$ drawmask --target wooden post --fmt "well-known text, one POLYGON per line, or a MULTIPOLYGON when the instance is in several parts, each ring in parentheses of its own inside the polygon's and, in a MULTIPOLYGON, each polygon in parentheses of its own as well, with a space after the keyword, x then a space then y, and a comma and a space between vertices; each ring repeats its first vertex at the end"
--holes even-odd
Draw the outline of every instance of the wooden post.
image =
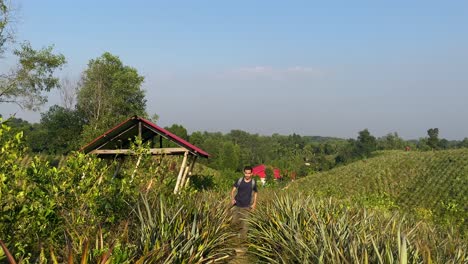
POLYGON ((188 173, 189 177, 187 177, 185 183, 184 187, 187 188, 189 183, 190 177, 191 175, 192 177, 192 171, 193 169, 198 156, 194 156, 194 157, 191 164, 190 163, 190 168, 188 173))
MULTIPOLYGON (((122 158, 119 158, 119 159, 116 170, 115 171, 112 178, 115 178, 118 174, 122 165, 122 164, 124 160, 123 156, 122 158)), ((99 185, 101 180, 101 178, 99 181, 99 185)))
POLYGON ((142 141, 142 125, 141 120, 138 124, 138 136, 142 141))
POLYGON ((181 182, 182 176, 183 173, 186 166, 188 155, 188 151, 186 151, 184 155, 183 161, 178 175, 176 185, 174 190, 174 194, 177 194, 178 192, 179 186, 181 182))
POLYGON ((142 155, 141 154, 138 158, 136 165, 131 177, 131 181, 132 183, 135 174, 137 170, 141 160, 142 155))
POLYGON ((186 180, 188 180, 187 176, 191 168, 193 168, 192 165, 194 162, 196 158, 196 156, 194 155, 192 155, 189 164, 187 164, 187 165, 184 172, 181 182, 180 187, 181 189, 187 187, 186 180))
POLYGON ((183 189, 185 186, 186 177, 188 173, 189 169, 189 164, 187 164, 187 166, 185 168, 182 178, 180 185, 180 189, 183 189))

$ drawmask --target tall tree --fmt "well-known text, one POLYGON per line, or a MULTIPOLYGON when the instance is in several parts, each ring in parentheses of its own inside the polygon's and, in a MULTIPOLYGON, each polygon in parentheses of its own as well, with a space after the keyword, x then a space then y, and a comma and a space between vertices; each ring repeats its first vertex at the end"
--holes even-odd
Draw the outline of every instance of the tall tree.
POLYGON ((365 157, 369 157, 372 151, 376 150, 376 138, 369 133, 368 129, 363 129, 365 130, 360 131, 357 139, 356 146, 356 152, 358 156, 365 157))
MULTIPOLYGON (((8 73, 0 74, 0 103, 14 103, 23 108, 30 110, 38 110, 40 106, 47 102, 47 97, 45 93, 59 86, 59 82, 58 78, 54 77, 54 71, 61 68, 66 62, 65 57, 61 54, 52 54, 53 47, 51 46, 38 50, 33 49, 29 42, 23 42, 20 47, 14 50, 13 54, 18 57, 18 65, 8 73)), ((12 43, 14 38, 9 27, 11 20, 11 10, 4 0, 0 0, 0 56, 6 51, 7 45, 12 43)))
POLYGON ((84 142, 88 141, 99 135, 118 123, 133 115, 137 115, 146 116, 146 104, 145 93, 141 86, 145 78, 139 75, 136 69, 129 66, 125 66, 118 57, 106 52, 100 57, 92 60, 88 63, 88 67, 82 75, 81 86, 78 91, 77 104, 77 108, 83 116, 86 123, 83 133, 83 138, 84 142))
POLYGON ((439 144, 439 137, 438 139, 439 129, 437 128, 430 128, 427 132, 429 137, 427 142, 428 146, 432 148, 433 149, 437 149, 439 144))
POLYGON ((11 21, 10 8, 5 2, 4 0, 0 0, 0 54, 2 54, 5 50, 5 48, 7 43, 12 41, 13 39, 13 34, 11 28, 12 27, 9 27, 11 21))
POLYGON ((61 80, 61 83, 59 89, 61 101, 63 107, 70 110, 74 108, 75 107, 76 99, 76 95, 78 87, 78 83, 76 81, 72 81, 70 78, 66 77, 61 80))

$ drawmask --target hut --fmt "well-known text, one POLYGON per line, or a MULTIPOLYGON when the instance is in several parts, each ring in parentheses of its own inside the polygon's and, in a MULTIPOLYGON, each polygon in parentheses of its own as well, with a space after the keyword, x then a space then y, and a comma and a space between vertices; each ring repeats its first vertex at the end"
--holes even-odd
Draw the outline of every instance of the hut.
MULTIPOLYGON (((153 143, 149 151, 153 155, 183 155, 182 161, 177 178, 176 185, 174 189, 174 194, 176 194, 184 187, 188 185, 189 177, 192 173, 197 157, 208 158, 209 154, 198 147, 181 138, 165 129, 160 127, 148 120, 138 116, 133 116, 107 131, 80 149, 87 154, 93 154, 105 159, 108 158, 112 159, 119 156, 120 163, 116 170, 117 173, 125 157, 131 155, 135 155, 134 151, 130 149, 131 141, 137 137, 141 138, 142 142, 147 142, 151 140, 153 143), (173 142, 176 147, 163 147, 163 141, 173 142)), ((141 155, 136 162, 135 171, 138 167, 140 162, 141 155)))

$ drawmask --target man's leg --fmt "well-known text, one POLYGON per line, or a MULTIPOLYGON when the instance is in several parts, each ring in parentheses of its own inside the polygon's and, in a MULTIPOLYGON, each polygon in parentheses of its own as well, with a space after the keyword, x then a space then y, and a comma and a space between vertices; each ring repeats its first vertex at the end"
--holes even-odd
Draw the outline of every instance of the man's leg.
POLYGON ((237 233, 236 238, 237 243, 241 243, 241 237, 242 223, 242 219, 241 210, 243 209, 236 206, 233 206, 231 211, 232 213, 232 226, 233 230, 237 233))
POLYGON ((242 241, 245 241, 247 239, 248 223, 248 219, 250 212, 249 208, 239 208, 240 226, 240 237, 242 241))

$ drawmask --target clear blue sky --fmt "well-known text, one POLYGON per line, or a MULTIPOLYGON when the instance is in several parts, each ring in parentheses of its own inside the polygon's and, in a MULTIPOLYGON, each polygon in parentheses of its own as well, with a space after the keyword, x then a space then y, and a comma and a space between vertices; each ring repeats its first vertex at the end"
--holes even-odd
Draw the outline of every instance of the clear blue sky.
MULTIPOLYGON (((77 79, 89 61, 107 51, 119 56, 125 64, 136 68, 145 78, 144 88, 147 92, 147 112, 160 115, 160 125, 164 126, 176 123, 184 126, 190 131, 217 131, 226 132, 237 129, 269 135, 273 133, 330 136, 355 138, 360 130, 367 128, 374 135, 380 137, 392 131, 407 139, 426 137, 428 128, 439 127, 441 138, 462 139, 468 135, 468 1, 228 1, 41 1, 12 1, 19 7, 16 28, 18 40, 29 40, 35 48, 54 43, 56 50, 67 56, 68 64, 60 75, 77 79)), ((34 122, 39 120, 40 114, 20 111, 16 115, 34 122)), ((0 105, 0 114, 7 115, 18 110, 12 105, 0 105)), ((50 94, 50 104, 61 103, 56 94, 50 94)))

